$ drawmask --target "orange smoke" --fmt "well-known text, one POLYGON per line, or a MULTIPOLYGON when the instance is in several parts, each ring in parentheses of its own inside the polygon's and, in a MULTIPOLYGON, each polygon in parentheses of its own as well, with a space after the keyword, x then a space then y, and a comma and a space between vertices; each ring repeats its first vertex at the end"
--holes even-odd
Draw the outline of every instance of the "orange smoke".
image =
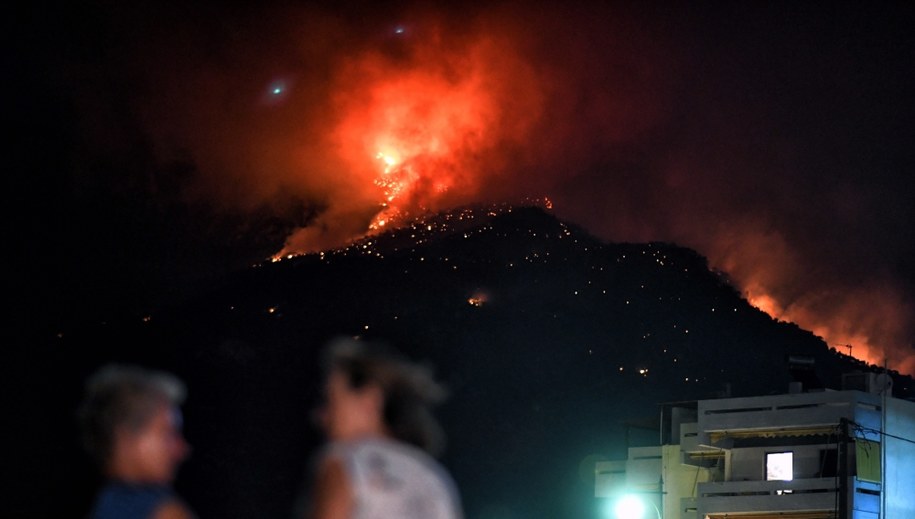
MULTIPOLYGON (((668 241, 694 248, 731 277, 752 303, 772 315, 814 331, 832 345, 852 344, 853 356, 911 371, 915 368, 911 346, 915 331, 910 287, 892 282, 907 238, 910 204, 898 194, 909 192, 892 175, 881 179, 891 190, 850 170, 857 161, 884 155, 862 145, 883 139, 858 139, 820 121, 845 103, 841 92, 802 62, 780 68, 806 54, 790 52, 774 61, 759 38, 733 33, 744 45, 719 45, 689 8, 685 18, 672 10, 625 8, 618 4, 577 8, 498 2, 453 9, 364 12, 280 6, 239 11, 237 23, 186 23, 186 12, 157 8, 141 14, 147 31, 122 61, 137 68, 125 76, 145 78, 135 105, 158 159, 193 164, 150 180, 157 189, 172 189, 184 200, 203 200, 217 212, 274 216, 282 233, 292 228, 280 255, 329 249, 427 212, 467 203, 503 202, 549 195, 561 216, 610 241, 668 241), (835 171, 836 182, 815 180, 815 171, 835 171), (830 109, 810 112, 808 100, 821 99, 830 109)), ((96 83, 81 81, 80 102, 100 98, 96 83)), ((128 133, 116 126, 97 140, 105 146, 128 133)), ((106 112, 89 105, 83 111, 106 128, 106 112)), ((857 126, 872 127, 870 110, 857 126)), ((124 109, 107 114, 115 123, 124 109)))
POLYGON ((340 152, 353 171, 372 170, 374 184, 380 188, 379 205, 384 208, 375 218, 372 227, 394 223, 408 216, 411 209, 430 210, 439 196, 460 182, 460 172, 472 168, 464 156, 478 152, 487 136, 488 119, 494 111, 493 101, 482 89, 479 71, 472 71, 450 82, 441 71, 415 70, 401 76, 394 70, 393 75, 370 59, 368 65, 360 63, 357 67, 367 69, 351 71, 350 75, 371 86, 357 98, 344 100, 343 111, 346 115, 335 131, 340 152))
POLYGON ((891 286, 863 286, 806 295, 783 306, 760 288, 746 293, 750 303, 777 319, 795 323, 822 338, 832 347, 841 353, 850 355, 874 365, 883 366, 886 361, 891 368, 910 373, 915 372, 915 356, 899 356, 905 344, 906 331, 904 325, 910 310, 891 286))
POLYGON ((915 355, 905 353, 908 338, 912 331, 908 326, 913 310, 892 283, 878 280, 851 278, 827 283, 817 278, 817 267, 799 259, 785 237, 779 233, 754 231, 748 226, 739 232, 740 224, 734 223, 730 229, 704 238, 709 241, 702 246, 713 265, 730 274, 750 304, 778 320, 794 323, 820 337, 836 350, 877 366, 883 366, 886 360, 890 368, 909 373, 915 372, 915 355))
MULTIPOLYGON (((332 145, 329 151, 341 165, 343 174, 362 191, 360 197, 368 202, 369 220, 352 228, 351 235, 338 235, 339 245, 351 238, 398 224, 425 212, 438 210, 450 205, 478 200, 480 191, 489 178, 500 173, 502 148, 519 143, 528 133, 539 112, 540 97, 532 70, 512 49, 510 42, 479 36, 446 48, 439 36, 431 35, 415 43, 406 41, 408 58, 372 50, 343 63, 337 74, 335 94, 332 101, 339 118, 330 131, 332 145)), ((315 240, 315 229, 307 227, 291 235, 280 255, 313 251, 326 246, 326 241, 315 240)))

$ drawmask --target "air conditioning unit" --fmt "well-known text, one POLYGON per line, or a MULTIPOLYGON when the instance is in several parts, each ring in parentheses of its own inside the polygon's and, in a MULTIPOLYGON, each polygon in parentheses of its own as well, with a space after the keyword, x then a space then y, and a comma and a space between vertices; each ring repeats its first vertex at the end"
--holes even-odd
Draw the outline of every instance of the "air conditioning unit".
POLYGON ((885 391, 890 393, 893 385, 893 380, 889 375, 884 373, 862 372, 847 373, 842 375, 842 390, 854 390, 876 394, 880 394, 885 391))

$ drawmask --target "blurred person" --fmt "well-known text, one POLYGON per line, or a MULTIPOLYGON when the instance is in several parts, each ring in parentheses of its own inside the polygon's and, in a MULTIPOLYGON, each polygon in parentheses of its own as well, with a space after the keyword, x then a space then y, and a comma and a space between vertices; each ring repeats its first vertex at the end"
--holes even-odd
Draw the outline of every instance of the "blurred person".
POLYGON ((445 399, 445 391, 433 378, 428 369, 414 364, 383 345, 352 340, 336 340, 327 347, 325 369, 325 403, 316 416, 329 442, 320 457, 311 501, 302 515, 309 519, 459 519, 462 513, 455 485, 449 474, 433 457, 441 449, 444 437, 429 408, 445 399))
POLYGON ((173 375, 134 366, 109 365, 98 370, 87 380, 85 396, 78 413, 85 447, 107 479, 97 496, 89 519, 189 519, 195 517, 192 511, 173 491, 172 486, 178 467, 188 457, 190 449, 182 434, 182 417, 179 408, 185 397, 185 385, 173 375))

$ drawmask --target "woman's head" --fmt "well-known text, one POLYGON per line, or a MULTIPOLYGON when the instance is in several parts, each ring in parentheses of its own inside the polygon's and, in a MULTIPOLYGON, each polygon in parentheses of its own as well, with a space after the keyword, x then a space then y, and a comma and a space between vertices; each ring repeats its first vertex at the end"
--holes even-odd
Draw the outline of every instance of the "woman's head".
POLYGON ((327 400, 323 415, 323 426, 330 439, 343 440, 381 434, 412 444, 436 454, 444 441, 441 431, 429 408, 445 399, 445 391, 433 378, 428 368, 414 364, 383 345, 348 339, 338 339, 327 347, 325 363, 326 383, 325 387, 327 400))
POLYGON ((189 448, 181 433, 182 420, 179 408, 185 397, 185 386, 174 376, 137 367, 109 365, 100 369, 87 381, 85 397, 79 413, 85 447, 102 469, 112 477, 146 483, 168 483, 173 480, 179 464, 188 456, 189 448))

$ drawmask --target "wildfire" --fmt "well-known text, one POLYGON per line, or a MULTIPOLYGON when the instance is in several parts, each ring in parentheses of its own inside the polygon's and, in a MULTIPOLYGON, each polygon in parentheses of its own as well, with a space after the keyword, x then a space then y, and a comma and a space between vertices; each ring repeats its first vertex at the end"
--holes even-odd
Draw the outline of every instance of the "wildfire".
POLYGON ((401 220, 406 216, 398 206, 398 202, 409 196, 415 184, 419 180, 419 176, 409 164, 400 164, 397 156, 393 153, 387 153, 379 151, 376 155, 376 159, 382 163, 382 172, 373 180, 374 184, 382 189, 383 200, 380 204, 383 209, 374 218, 369 227, 371 231, 376 231, 386 226, 388 222, 401 220))
POLYGON ((490 302, 490 295, 484 290, 480 289, 475 292, 469 297, 467 299, 467 303, 471 306, 478 307, 482 307, 490 302))
POLYGON ((780 319, 784 316, 782 310, 779 304, 770 296, 766 294, 754 294, 748 291, 746 295, 748 303, 765 313, 776 319, 780 319))
POLYGON ((300 143, 299 161, 289 171, 317 212, 307 223, 290 234, 274 261, 295 255, 343 247, 366 236, 402 226, 427 214, 465 205, 504 199, 514 184, 504 177, 538 159, 525 152, 542 122, 547 90, 540 73, 528 61, 526 40, 517 38, 514 25, 495 31, 486 24, 452 34, 448 23, 440 23, 434 16, 397 34, 404 37, 353 48, 333 59, 317 93, 327 95, 320 108, 307 112, 313 121, 321 122, 317 129, 306 121, 302 124, 316 133, 300 143))
POLYGON ((436 211, 475 199, 482 186, 482 177, 501 167, 495 157, 502 146, 525 137, 538 112, 540 100, 535 90, 512 88, 512 84, 534 85, 532 70, 503 42, 483 37, 468 45, 443 48, 444 41, 431 38, 427 40, 416 39, 406 58, 370 51, 341 67, 337 80, 340 90, 335 109, 341 116, 332 131, 335 147, 349 176, 370 189, 355 188, 374 201, 377 210, 369 225, 369 232, 401 224, 428 211, 436 211))
MULTIPOLYGON (((367 150, 366 155, 373 155, 376 164, 372 182, 380 191, 379 201, 380 211, 369 226, 370 230, 376 230, 390 223, 403 221, 416 213, 436 208, 442 194, 446 193, 458 180, 461 171, 467 167, 461 163, 465 145, 472 145, 472 136, 481 132, 482 125, 488 105, 478 92, 468 90, 468 86, 454 86, 443 82, 426 80, 417 85, 399 84, 379 86, 374 96, 384 101, 369 109, 367 116, 370 122, 368 139, 363 135, 361 140, 374 141, 374 150, 367 150)), ((352 129, 360 132, 366 130, 364 125, 352 129)))
POLYGON ((883 361, 882 355, 884 350, 876 345, 873 339, 855 329, 853 322, 846 322, 840 312, 839 316, 830 320, 826 319, 814 312, 799 305, 783 307, 776 299, 757 286, 754 290, 746 290, 745 295, 749 303, 775 319, 794 323, 806 328, 824 340, 834 349, 844 354, 851 355, 870 364, 882 365, 883 361))

